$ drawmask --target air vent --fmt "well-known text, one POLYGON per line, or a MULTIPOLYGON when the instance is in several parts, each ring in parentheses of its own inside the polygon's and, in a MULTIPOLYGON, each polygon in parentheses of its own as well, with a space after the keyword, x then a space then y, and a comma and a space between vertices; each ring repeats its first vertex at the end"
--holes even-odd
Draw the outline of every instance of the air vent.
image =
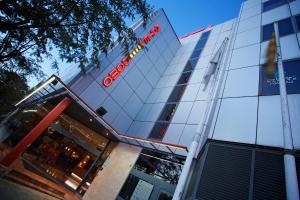
POLYGON ((208 151, 204 167, 196 195, 197 199, 206 200, 235 200, 248 199, 249 195, 249 191, 251 168, 251 162, 252 154, 251 150, 234 148, 230 147, 215 145, 210 145, 208 151))
POLYGON ((100 106, 102 107, 99 107, 96 111, 100 116, 104 116, 107 112, 107 111, 104 107, 100 106))

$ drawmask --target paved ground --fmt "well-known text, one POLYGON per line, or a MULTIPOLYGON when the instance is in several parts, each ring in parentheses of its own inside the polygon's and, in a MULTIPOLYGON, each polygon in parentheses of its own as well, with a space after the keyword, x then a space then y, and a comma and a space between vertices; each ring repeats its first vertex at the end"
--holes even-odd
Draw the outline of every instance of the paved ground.
POLYGON ((16 184, 7 180, 1 179, 0 180, 0 199, 3 200, 58 200, 55 198, 50 196, 43 193, 41 193, 32 189, 16 184))

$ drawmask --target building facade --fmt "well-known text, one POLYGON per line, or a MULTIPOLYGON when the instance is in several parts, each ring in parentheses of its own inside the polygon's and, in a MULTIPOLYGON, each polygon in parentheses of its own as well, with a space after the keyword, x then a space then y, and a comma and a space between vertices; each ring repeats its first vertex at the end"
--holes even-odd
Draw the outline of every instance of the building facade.
POLYGON ((204 139, 197 150, 182 199, 286 199, 286 187, 283 156, 285 151, 279 88, 278 69, 270 79, 263 67, 266 61, 267 47, 274 31, 274 23, 278 24, 283 65, 285 73, 293 146, 299 181, 300 167, 300 0, 248 0, 243 2, 237 17, 217 25, 211 25, 179 38, 173 29, 164 11, 160 9, 153 13, 150 20, 144 29, 140 20, 132 26, 140 41, 128 56, 124 56, 121 45, 117 44, 106 54, 99 55, 100 67, 88 67, 85 75, 67 73, 67 78, 54 78, 35 93, 20 102, 18 111, 3 122, 1 139, 4 144, 14 150, 32 128, 64 98, 72 99, 71 105, 53 122, 46 126, 49 136, 39 137, 40 143, 24 151, 22 159, 25 167, 31 173, 36 173, 57 184, 67 190, 78 192, 78 198, 91 199, 171 199, 191 144, 196 134, 200 133, 204 139), (12 137, 14 131, 9 126, 19 113, 33 107, 38 105, 39 119, 17 137, 12 137), (38 158, 51 150, 46 144, 50 142, 54 146, 60 143, 64 144, 63 148, 78 149, 74 152, 88 152, 71 155, 72 159, 77 161, 65 163, 58 160, 70 158, 64 153, 65 157, 58 156, 54 159, 49 158, 40 162, 38 158), (70 177, 58 178, 41 173, 41 169, 49 170, 45 165, 66 170, 70 177), (67 168, 58 167, 69 164, 67 168))

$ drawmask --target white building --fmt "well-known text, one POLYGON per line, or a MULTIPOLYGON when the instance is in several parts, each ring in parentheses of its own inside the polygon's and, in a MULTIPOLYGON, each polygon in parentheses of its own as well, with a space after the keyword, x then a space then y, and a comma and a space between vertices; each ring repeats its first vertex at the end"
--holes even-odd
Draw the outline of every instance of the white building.
MULTIPOLYGON (((283 64, 285 70, 293 145, 293 153, 296 157, 298 180, 300 172, 300 8, 300 0, 247 0, 242 5, 239 13, 236 18, 217 25, 208 26, 183 37, 178 38, 164 11, 160 9, 153 14, 145 30, 140 20, 132 27, 139 38, 143 38, 148 35, 147 41, 142 42, 143 49, 132 49, 132 57, 121 63, 124 57, 121 45, 117 44, 108 54, 99 56, 100 68, 89 67, 86 75, 70 76, 66 82, 68 89, 65 93, 76 100, 77 104, 93 116, 107 131, 108 138, 118 143, 103 166, 82 199, 96 199, 100 192, 104 200, 118 196, 118 199, 126 199, 139 198, 141 194, 144 199, 170 199, 175 189, 178 177, 172 182, 171 178, 161 177, 162 172, 147 170, 147 161, 141 161, 133 167, 139 155, 149 158, 157 157, 157 152, 172 154, 171 158, 160 156, 159 163, 169 159, 181 170, 187 152, 184 147, 189 149, 197 130, 206 122, 208 137, 202 148, 198 148, 183 199, 286 199, 283 155, 285 151, 284 146, 278 74, 272 79, 268 79, 262 66, 266 61, 265 57, 269 41, 274 30, 273 23, 278 22, 283 64), (217 68, 205 85, 204 77, 208 72, 212 60, 217 61, 217 68), (216 104, 208 104, 214 96, 216 104)), ((35 99, 28 99, 20 104, 29 103, 35 99)), ((154 168, 159 166, 152 160, 154 168)))

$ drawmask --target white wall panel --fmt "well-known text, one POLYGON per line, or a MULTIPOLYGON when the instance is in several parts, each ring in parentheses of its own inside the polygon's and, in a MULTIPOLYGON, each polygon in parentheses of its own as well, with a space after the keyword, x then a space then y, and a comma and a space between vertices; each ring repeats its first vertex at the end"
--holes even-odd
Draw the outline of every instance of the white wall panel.
POLYGON ((299 150, 300 148, 300 110, 300 94, 295 94, 291 95, 288 95, 288 100, 290 113, 290 117, 293 135, 293 143, 295 148, 299 150))
POLYGON ((150 121, 154 121, 152 122, 156 121, 164 105, 164 103, 160 103, 156 104, 151 104, 150 107, 151 107, 148 111, 147 120, 150 121))
POLYGON ((300 0, 295 0, 297 1, 294 1, 290 3, 290 7, 291 9, 292 15, 296 15, 300 13, 300 0))
POLYGON ((125 78, 124 78, 133 90, 135 90, 140 84, 144 78, 143 74, 139 71, 135 65, 132 65, 132 67, 128 73, 126 74, 125 78))
POLYGON ((166 62, 169 63, 170 63, 173 57, 173 55, 170 49, 168 48, 167 47, 164 51, 163 57, 164 56, 166 62))
POLYGON ((238 33, 243 32, 248 30, 253 29, 260 26, 261 22, 261 16, 259 15, 255 15, 257 16, 252 17, 240 22, 238 26, 238 33))
MULTIPOLYGON (((160 56, 160 57, 155 64, 155 66, 160 75, 162 75, 164 72, 167 66, 167 64, 164 58, 162 57, 164 56, 160 56)), ((164 54, 163 52, 162 54, 164 54)))
MULTIPOLYGON (((165 85, 166 87, 170 87, 176 85, 177 82, 179 78, 180 74, 180 73, 176 74, 175 74, 168 77, 168 80, 165 85)), ((164 78, 163 76, 162 79, 164 78)))
POLYGON ((234 48, 239 48, 251 45, 256 44, 260 42, 260 27, 259 27, 237 34, 235 42, 234 48))
POLYGON ((195 101, 194 103, 188 119, 187 124, 200 124, 202 122, 202 118, 203 118, 207 103, 206 101, 195 101))
POLYGON ((261 0, 248 0, 244 2, 243 6, 243 10, 246 10, 252 8, 252 7, 258 5, 256 4, 261 4, 261 0))
POLYGON ((227 77, 225 89, 223 97, 229 97, 250 96, 256 96, 258 95, 259 75, 259 67, 257 66, 253 66, 255 67, 250 67, 232 70, 231 69, 228 73, 228 77, 227 77))
POLYGON ((190 113, 191 109, 193 105, 193 102, 180 102, 176 110, 175 115, 174 115, 171 123, 186 123, 190 113))
POLYGON ((190 147, 191 144, 194 138, 195 132, 196 134, 196 130, 198 125, 185 125, 184 129, 182 133, 178 144, 181 145, 185 146, 190 147))
POLYGON ((244 67, 257 65, 259 64, 260 46, 261 45, 257 44, 255 45, 254 45, 234 50, 232 55, 230 67, 231 69, 244 67))
POLYGON ((261 6, 262 8, 261 4, 258 4, 246 10, 244 8, 242 11, 240 20, 242 21, 254 16, 259 15, 260 17, 261 10, 261 6))
POLYGON ((148 114, 150 111, 152 107, 152 104, 144 104, 138 113, 135 119, 135 120, 146 121, 147 121, 147 118, 148 114))
POLYGON ((286 4, 284 5, 279 7, 262 13, 262 25, 265 25, 273 22, 278 21, 282 19, 287 18, 290 16, 289 6, 286 4))
POLYGON ((209 66, 209 63, 211 59, 211 55, 207 55, 209 56, 201 56, 199 59, 197 64, 195 68, 198 69, 205 68, 209 66))
POLYGON ((179 141, 180 136, 183 130, 185 125, 183 124, 170 124, 163 139, 163 142, 171 143, 173 144, 177 144, 179 141))
POLYGON ((104 89, 103 89, 94 81, 93 83, 89 85, 86 89, 80 96, 86 103, 94 109, 97 109, 104 101, 108 95, 104 89))
POLYGON ((200 70, 195 69, 193 72, 189 82, 189 84, 201 83, 204 73, 205 69, 198 69, 200 70))
POLYGON ((191 86, 191 84, 187 86, 185 90, 182 99, 181 97, 181 101, 194 101, 197 95, 200 85, 201 84, 192 84, 191 86))
POLYGON ((234 22, 236 19, 231 19, 233 20, 229 20, 225 22, 222 24, 222 28, 221 32, 225 32, 231 30, 234 22))
POLYGON ((283 37, 280 38, 280 42, 282 54, 282 59, 285 60, 300 57, 300 53, 299 46, 297 40, 297 38, 295 34, 291 34, 293 35, 290 35, 283 37))
POLYGON ((258 117, 257 138, 257 144, 262 145, 272 146, 279 147, 283 147, 283 138, 282 125, 281 110, 280 97, 281 96, 278 95, 274 96, 263 96, 259 97, 259 108, 258 117))
POLYGON ((121 110, 119 114, 117 116, 112 124, 114 128, 123 133, 127 133, 126 132, 129 128, 133 120, 122 110, 121 110))
POLYGON ((105 118, 108 122, 112 123, 120 111, 121 109, 120 105, 118 105, 109 95, 108 97, 102 105, 107 111, 107 112, 104 116, 104 120, 105 118))
POLYGON ((135 92, 136 92, 136 93, 143 101, 144 103, 152 91, 153 88, 151 86, 149 82, 145 79, 144 79, 135 92))
POLYGON ((213 139, 229 141, 235 142, 255 144, 256 130, 257 113, 257 109, 258 97, 245 97, 243 98, 233 98, 223 99, 221 105, 213 137, 213 139))
MULTIPOLYGON (((151 69, 152 68, 152 64, 148 57, 147 56, 143 56, 140 60, 136 61, 132 61, 135 62, 138 67, 143 74, 143 75, 147 75, 151 69)), ((130 67, 129 65, 128 67, 130 67)))
POLYGON ((116 87, 111 94, 111 95, 116 102, 118 102, 119 105, 124 106, 127 101, 131 95, 132 95, 133 91, 129 86, 123 79, 122 82, 116 86, 116 87))
POLYGON ((77 81, 70 86, 71 89, 78 95, 79 95, 94 81, 92 77, 88 75, 80 77, 77 81))
POLYGON ((157 89, 153 89, 151 93, 147 99, 146 100, 147 103, 155 103, 156 102, 159 95, 160 95, 161 89, 155 88, 157 89))
POLYGON ((160 92, 155 102, 166 102, 168 100, 169 96, 173 89, 173 87, 170 87, 166 88, 162 88, 161 87, 160 92))
POLYGON ((152 68, 148 74, 147 73, 146 77, 152 86, 153 87, 155 87, 160 78, 160 76, 156 69, 154 68, 156 67, 152 67, 152 68))
POLYGON ((142 101, 134 94, 132 94, 132 95, 129 99, 127 103, 125 105, 124 109, 130 117, 134 119, 139 111, 143 105, 142 101))

